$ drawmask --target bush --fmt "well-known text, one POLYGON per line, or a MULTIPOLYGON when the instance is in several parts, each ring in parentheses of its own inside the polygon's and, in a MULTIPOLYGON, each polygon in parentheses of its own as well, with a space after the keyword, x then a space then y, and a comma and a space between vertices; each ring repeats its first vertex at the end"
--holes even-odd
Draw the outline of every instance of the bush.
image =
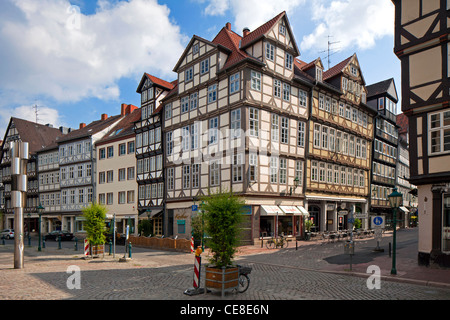
POLYGON ((91 205, 82 209, 83 215, 86 220, 84 224, 84 228, 87 233, 87 238, 91 246, 100 245, 104 244, 106 240, 105 234, 107 230, 105 220, 107 211, 106 207, 100 205, 93 202, 91 205))
POLYGON ((149 220, 141 220, 138 225, 138 232, 141 236, 145 236, 147 237, 152 234, 153 228, 153 223, 149 220))
POLYGON ((208 247, 211 249, 212 257, 209 262, 218 268, 230 266, 239 242, 238 235, 240 230, 239 225, 242 215, 242 208, 245 202, 229 191, 228 193, 217 193, 203 198, 205 203, 202 207, 205 223, 205 230, 208 236, 208 247))

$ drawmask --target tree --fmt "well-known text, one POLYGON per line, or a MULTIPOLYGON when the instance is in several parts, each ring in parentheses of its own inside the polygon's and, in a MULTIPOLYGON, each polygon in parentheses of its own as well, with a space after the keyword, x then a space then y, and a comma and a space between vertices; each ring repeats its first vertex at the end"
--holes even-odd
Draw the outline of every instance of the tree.
POLYGON ((219 268, 231 265, 233 257, 236 252, 239 241, 238 235, 240 230, 239 225, 241 221, 242 213, 242 208, 245 202, 230 191, 225 193, 216 193, 203 198, 204 203, 201 209, 203 211, 205 223, 205 230, 208 236, 208 246, 211 250, 212 256, 210 263, 219 268))
POLYGON ((84 224, 84 228, 87 233, 87 238, 91 246, 100 245, 104 244, 106 240, 105 232, 107 231, 105 220, 107 211, 106 207, 96 203, 91 203, 89 206, 82 209, 83 215, 86 220, 84 224))

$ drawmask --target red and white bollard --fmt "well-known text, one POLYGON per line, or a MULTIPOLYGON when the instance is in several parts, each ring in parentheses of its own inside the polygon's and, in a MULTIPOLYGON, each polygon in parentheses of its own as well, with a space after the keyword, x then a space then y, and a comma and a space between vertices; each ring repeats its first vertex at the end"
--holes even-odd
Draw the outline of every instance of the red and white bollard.
POLYGON ((89 240, 85 239, 84 242, 84 255, 87 256, 89 255, 89 240))
POLYGON ((188 295, 195 295, 200 294, 205 292, 203 288, 200 288, 200 282, 201 262, 201 256, 202 251, 201 247, 199 247, 195 250, 194 271, 193 284, 193 288, 189 289, 187 289, 184 293, 188 295))
POLYGON ((194 251, 194 238, 192 234, 191 239, 191 253, 195 252, 194 251))

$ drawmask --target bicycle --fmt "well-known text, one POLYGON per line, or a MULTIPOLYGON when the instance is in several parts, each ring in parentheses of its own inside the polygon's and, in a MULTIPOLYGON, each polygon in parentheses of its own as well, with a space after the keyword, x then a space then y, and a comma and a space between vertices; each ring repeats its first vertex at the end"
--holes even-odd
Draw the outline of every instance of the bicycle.
POLYGON ((245 292, 248 288, 250 283, 250 279, 248 275, 251 273, 252 268, 250 267, 244 267, 240 265, 236 265, 238 266, 239 277, 238 278, 238 287, 237 289, 239 293, 241 293, 245 292))
POLYGON ((281 247, 281 248, 288 247, 288 242, 285 238, 284 236, 280 236, 278 239, 274 239, 274 238, 271 239, 266 242, 266 246, 269 250, 270 249, 281 247))

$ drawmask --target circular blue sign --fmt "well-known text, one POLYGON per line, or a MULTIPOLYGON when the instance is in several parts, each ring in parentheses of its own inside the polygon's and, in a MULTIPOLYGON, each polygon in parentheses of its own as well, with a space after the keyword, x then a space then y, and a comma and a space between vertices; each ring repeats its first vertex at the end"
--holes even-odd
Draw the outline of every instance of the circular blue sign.
POLYGON ((378 226, 381 225, 382 225, 383 221, 383 218, 378 216, 373 219, 374 224, 378 226))

